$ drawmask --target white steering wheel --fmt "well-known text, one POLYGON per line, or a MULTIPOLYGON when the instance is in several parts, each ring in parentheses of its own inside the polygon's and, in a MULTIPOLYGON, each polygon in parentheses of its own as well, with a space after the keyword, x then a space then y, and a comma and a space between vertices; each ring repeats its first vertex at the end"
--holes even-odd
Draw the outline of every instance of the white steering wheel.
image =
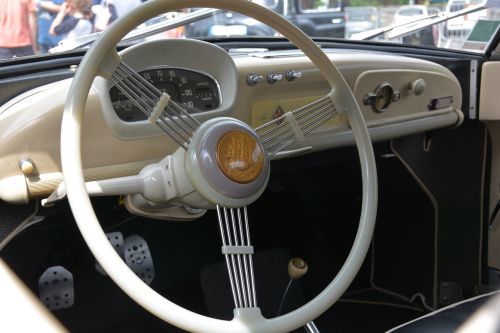
MULTIPOLYGON (((73 80, 67 99, 62 122, 61 145, 62 166, 69 202, 79 228, 87 244, 103 268, 124 292, 152 314, 184 330, 195 332, 287 332, 304 325, 322 314, 345 292, 357 273, 367 253, 374 229, 377 204, 377 177, 373 150, 367 128, 358 105, 350 89, 340 73, 330 60, 310 38, 284 18, 266 8, 246 0, 150 0, 127 15, 120 18, 108 28, 86 53, 73 80), (363 183, 362 210, 358 229, 353 246, 343 266, 334 279, 320 294, 302 307, 287 314, 268 319, 262 316, 256 302, 251 301, 250 287, 246 289, 248 293, 248 302, 239 302, 233 292, 235 303, 234 318, 230 321, 215 319, 198 314, 176 305, 154 291, 132 272, 109 243, 96 217, 86 189, 82 170, 81 151, 82 120, 86 102, 93 80, 97 75, 112 81, 123 62, 116 52, 116 44, 130 31, 141 23, 165 12, 194 7, 204 7, 217 8, 240 13, 260 21, 275 29, 303 51, 318 68, 332 88, 331 92, 324 98, 284 116, 290 127, 292 134, 296 137, 304 136, 335 115, 342 113, 348 120, 354 135, 359 154, 363 183), (315 118, 313 123, 304 120, 315 118)), ((217 205, 222 229, 226 207, 241 219, 239 207, 243 207, 257 198, 266 186, 269 173, 269 149, 262 138, 265 133, 258 129, 254 131, 243 123, 225 118, 220 121, 212 120, 194 128, 186 143, 185 163, 186 173, 192 182, 194 177, 203 178, 214 170, 205 170, 203 165, 196 163, 196 153, 211 141, 222 142, 221 137, 230 132, 243 133, 242 142, 249 142, 253 152, 257 152, 260 165, 254 175, 243 181, 237 177, 249 175, 225 173, 224 186, 232 190, 260 178, 258 186, 247 192, 238 192, 235 200, 218 195, 214 195, 195 186, 196 191, 209 202, 217 205), (217 137, 206 140, 207 132, 217 137)), ((237 256, 251 260, 252 247, 249 242, 225 244, 226 258, 237 256)), ((151 116, 162 117, 165 105, 178 106, 167 97, 159 96, 156 106, 150 110, 151 116)), ((242 290, 254 281, 242 278, 242 290)), ((130 80, 140 80, 128 66, 130 80)), ((181 109, 174 121, 188 117, 181 109)), ((229 222, 227 214, 224 222, 229 222)), ((209 185, 211 180, 204 179, 209 185)))

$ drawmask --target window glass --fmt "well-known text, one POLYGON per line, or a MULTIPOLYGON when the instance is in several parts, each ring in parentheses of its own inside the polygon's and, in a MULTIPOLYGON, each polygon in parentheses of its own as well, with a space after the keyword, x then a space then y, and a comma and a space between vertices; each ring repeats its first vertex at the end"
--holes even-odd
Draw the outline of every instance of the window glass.
POLYGON ((341 6, 341 0, 300 0, 300 6, 303 11, 317 11, 321 12, 322 11, 335 10, 340 8, 341 6))
POLYGON ((273 8, 277 6, 278 0, 256 0, 252 1, 266 7, 273 8))

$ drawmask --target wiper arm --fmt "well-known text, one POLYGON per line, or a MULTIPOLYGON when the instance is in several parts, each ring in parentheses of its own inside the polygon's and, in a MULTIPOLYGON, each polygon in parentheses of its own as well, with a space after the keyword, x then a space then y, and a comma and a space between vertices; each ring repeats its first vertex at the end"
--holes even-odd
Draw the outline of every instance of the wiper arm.
POLYGON ((390 31, 398 28, 402 28, 422 21, 426 21, 435 17, 440 14, 434 14, 426 17, 421 17, 409 22, 394 24, 389 25, 385 27, 372 29, 367 31, 362 32, 353 34, 350 39, 355 40, 369 40, 384 34, 390 31))
MULTIPOLYGON (((225 10, 208 8, 206 9, 197 10, 184 16, 171 20, 161 22, 135 29, 128 34, 121 40, 120 44, 125 44, 140 39, 144 38, 166 31, 187 25, 212 16, 225 12, 225 10)), ((50 53, 61 52, 88 47, 102 34, 102 32, 98 32, 68 40, 61 41, 59 45, 49 50, 50 53)))
POLYGON ((368 31, 351 35, 351 39, 356 40, 369 40, 384 34, 387 34, 387 38, 390 39, 406 36, 426 27, 452 19, 461 16, 471 13, 494 7, 491 3, 491 1, 487 1, 484 3, 474 7, 466 8, 462 10, 450 13, 440 13, 431 15, 426 17, 422 17, 405 23, 397 24, 393 24, 386 27, 373 29, 368 31))
POLYGON ((397 28, 395 28, 387 34, 387 38, 390 39, 406 36, 424 28, 461 16, 471 13, 483 10, 489 8, 489 7, 484 4, 476 7, 467 8, 462 10, 451 13, 442 13, 436 14, 434 18, 428 17, 426 22, 416 22, 415 24, 397 28))

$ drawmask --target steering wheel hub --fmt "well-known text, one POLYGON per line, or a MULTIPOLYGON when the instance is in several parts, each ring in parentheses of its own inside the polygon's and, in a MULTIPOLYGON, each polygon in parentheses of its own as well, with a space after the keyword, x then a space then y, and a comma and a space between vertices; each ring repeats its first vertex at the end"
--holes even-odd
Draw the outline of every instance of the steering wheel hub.
POLYGON ((230 131, 222 136, 217 145, 217 161, 220 168, 225 175, 234 182, 243 184, 248 183, 256 179, 263 169, 264 163, 264 153, 256 139, 246 132, 240 131, 230 131))
POLYGON ((270 163, 263 146, 254 130, 246 124, 238 120, 230 118, 216 118, 203 123, 193 136, 185 161, 187 171, 196 190, 209 202, 229 207, 240 207, 249 204, 257 199, 266 187, 270 171, 270 163))

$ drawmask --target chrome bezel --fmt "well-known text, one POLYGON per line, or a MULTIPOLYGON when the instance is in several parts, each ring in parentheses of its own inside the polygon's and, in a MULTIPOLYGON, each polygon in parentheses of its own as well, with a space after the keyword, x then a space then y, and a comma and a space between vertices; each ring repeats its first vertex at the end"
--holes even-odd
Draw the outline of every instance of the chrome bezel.
POLYGON ((229 118, 218 118, 206 122, 202 124, 193 137, 188 151, 186 155, 186 168, 189 175, 196 190, 211 203, 229 207, 239 207, 250 204, 257 199, 264 190, 267 184, 270 173, 270 161, 268 156, 264 154, 264 164, 261 172, 253 181, 246 183, 239 183, 232 180, 226 176, 220 168, 217 161, 217 146, 220 139, 224 134, 233 131, 242 131, 252 136, 257 142, 263 152, 265 151, 260 139, 253 129, 245 123, 235 119, 229 118))

